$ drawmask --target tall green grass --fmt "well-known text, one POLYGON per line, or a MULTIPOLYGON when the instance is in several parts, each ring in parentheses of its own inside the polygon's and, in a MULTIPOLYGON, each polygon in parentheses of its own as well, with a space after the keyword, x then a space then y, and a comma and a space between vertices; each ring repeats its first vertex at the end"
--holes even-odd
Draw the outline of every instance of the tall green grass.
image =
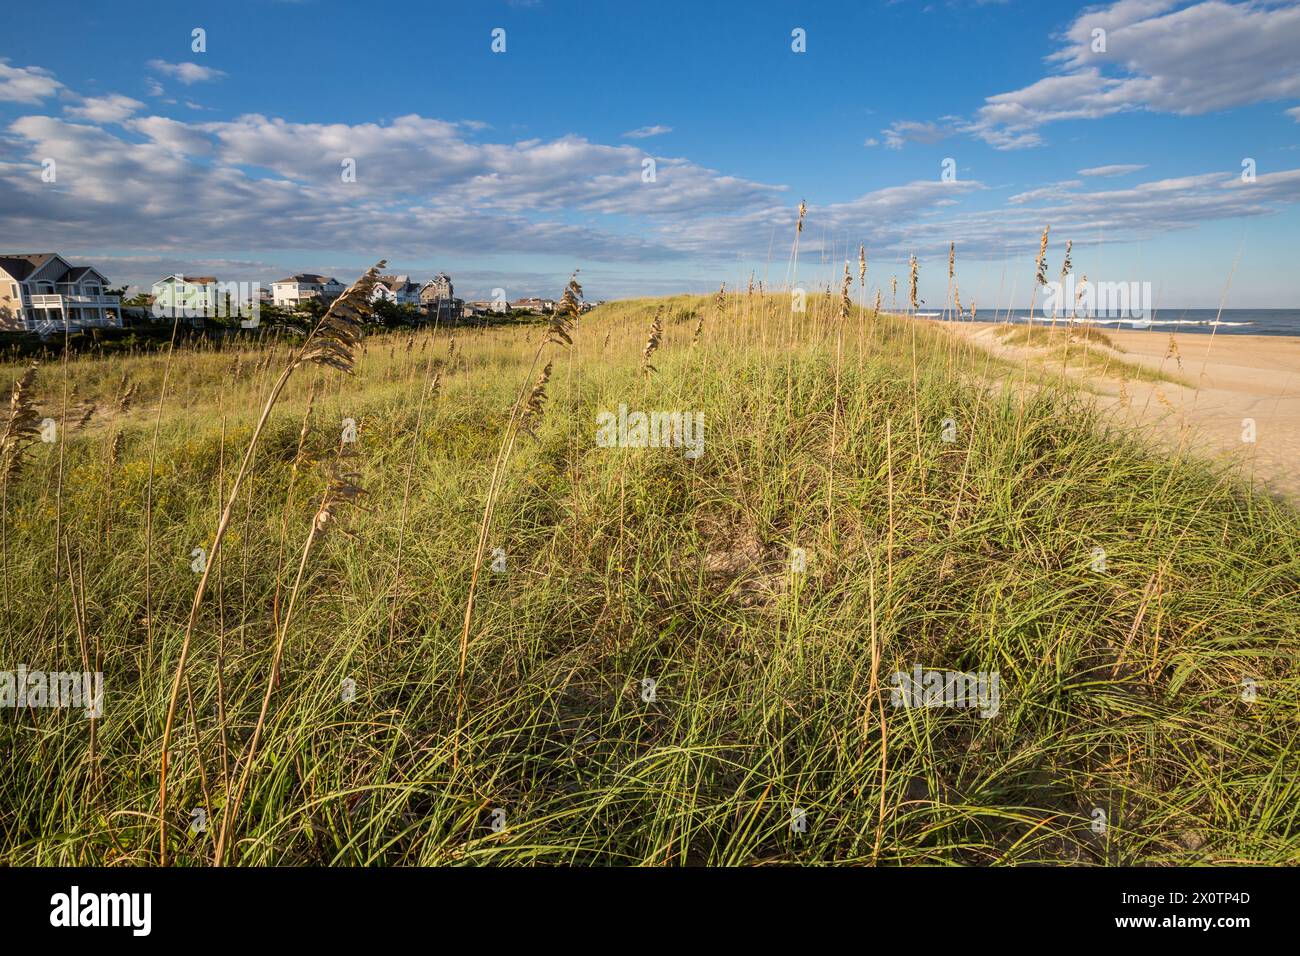
MULTIPOLYGON (((304 369, 277 408, 208 591, 190 659, 169 769, 173 864, 210 864, 228 788, 262 703, 275 636, 277 573, 285 585, 310 528, 344 418, 355 418, 365 506, 314 547, 228 860, 243 864, 1131 864, 1296 862, 1300 712, 1300 516, 1196 459, 1171 459, 1108 427, 1066 383, 1018 389, 1016 372, 931 326, 856 310, 838 327, 839 301, 810 296, 809 313, 791 319, 787 298, 742 295, 612 303, 580 319, 572 352, 557 348, 544 418, 508 461, 488 540, 506 554, 506 571, 481 574, 465 671, 466 708, 456 740, 459 639, 485 493, 502 431, 529 368, 538 330, 456 330, 457 360, 446 365, 447 331, 370 337, 354 378, 304 369), (706 451, 694 462, 677 449, 596 448, 596 413, 631 408, 704 412, 706 451), (916 667, 1000 673, 1000 712, 892 707, 890 676, 916 667), (639 357, 658 306, 666 329, 648 376, 639 357), (432 370, 441 380, 417 430, 418 400, 432 370), (207 810, 208 831, 188 833, 192 808, 207 810), (792 571, 791 548, 805 549, 806 571, 792 571), (297 455, 310 392, 315 404, 297 455)), ((153 647, 144 619, 143 510, 163 356, 78 360, 40 370, 42 413, 59 418, 64 384, 108 410, 124 373, 143 390, 135 409, 65 433, 61 487, 57 445, 36 445, 32 466, 8 488, 9 596, 0 669, 81 670, 85 646, 106 676, 105 715, 93 725, 77 711, 0 712, 0 859, 11 865, 156 863, 161 726, 195 582, 190 551, 206 546, 260 406, 284 354, 178 353, 163 409, 154 486, 153 647), (124 442, 115 464, 108 445, 119 428, 124 442)))

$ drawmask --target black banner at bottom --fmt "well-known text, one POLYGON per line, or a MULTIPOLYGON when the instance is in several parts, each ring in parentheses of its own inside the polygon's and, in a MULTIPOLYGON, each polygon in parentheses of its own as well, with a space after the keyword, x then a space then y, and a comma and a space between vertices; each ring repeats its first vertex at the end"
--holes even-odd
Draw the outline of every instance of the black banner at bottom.
POLYGON ((397 932, 417 932, 446 927, 500 945, 513 937, 536 944, 556 935, 623 943, 677 936, 689 925, 734 944, 752 933, 763 943, 782 931, 920 942, 1034 941, 1107 937, 1183 938, 1193 933, 1221 942, 1262 929, 1276 934, 1293 921, 1294 869, 1051 869, 590 869, 512 869, 294 870, 288 869, 0 869, 0 914, 9 946, 34 936, 84 945, 97 937, 117 943, 240 941, 361 946, 397 932))

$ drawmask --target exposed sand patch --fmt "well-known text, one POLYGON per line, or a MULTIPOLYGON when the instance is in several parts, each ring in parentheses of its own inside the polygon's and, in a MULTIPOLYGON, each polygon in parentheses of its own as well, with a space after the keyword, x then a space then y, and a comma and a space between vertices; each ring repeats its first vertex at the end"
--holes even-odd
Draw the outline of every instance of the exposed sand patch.
MULTIPOLYGON (((1094 368, 1071 367, 1067 374, 1087 382, 1096 395, 1099 406, 1111 412, 1115 420, 1139 427, 1168 445, 1207 458, 1232 461, 1245 474, 1275 493, 1300 501, 1300 338, 1275 336, 1174 334, 1177 356, 1169 355, 1170 335, 1164 331, 1104 330, 1121 352, 1094 343, 1093 348, 1113 355, 1118 362, 1141 366, 1187 382, 1188 387, 1166 381, 1149 382, 1126 377, 1121 366, 1103 376, 1094 368), (1255 442, 1242 441, 1246 418, 1254 420, 1255 442)), ((973 341, 1006 359, 1023 361, 1027 353, 1037 365, 1059 371, 1061 362, 1047 359, 1049 349, 1006 345, 995 334, 1002 326, 992 323, 944 323, 942 327, 973 341)))

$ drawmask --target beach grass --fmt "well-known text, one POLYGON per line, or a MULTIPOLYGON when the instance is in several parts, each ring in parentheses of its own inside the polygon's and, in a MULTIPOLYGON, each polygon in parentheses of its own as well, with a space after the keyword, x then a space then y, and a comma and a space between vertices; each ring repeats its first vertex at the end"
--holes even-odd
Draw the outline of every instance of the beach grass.
POLYGON ((1004 326, 996 331, 999 342, 1012 347, 1025 347, 1038 350, 1037 359, 1043 363, 1067 368, 1071 367, 1089 374, 1147 382, 1165 382, 1187 386, 1186 379, 1162 369, 1156 369, 1121 358, 1125 350, 1103 331, 1087 326, 1069 326, 1063 323, 1060 327, 1042 326, 1004 326))
MULTIPOLYGON (((992 356, 928 324, 809 295, 807 312, 792 314, 789 296, 742 293, 609 303, 577 320, 572 345, 539 345, 545 328, 420 330, 364 338, 353 375, 304 365, 285 388, 254 454, 202 604, 185 668, 177 670, 196 582, 194 548, 207 549, 263 405, 294 345, 46 362, 35 376, 38 414, 61 423, 57 442, 38 442, 5 488, 3 668, 103 671, 104 714, 34 708, 0 711, 0 861, 12 865, 125 865, 158 863, 161 739, 174 675, 182 677, 168 769, 167 863, 179 865, 640 864, 1297 864, 1297 756, 1300 721, 1300 514, 1221 467, 1160 451, 1107 423, 1070 381, 991 385, 992 356), (703 413, 705 449, 597 447, 596 416, 620 408, 703 413), (997 711, 897 705, 892 680, 917 668, 999 675, 997 711), (343 443, 361 497, 307 547, 343 443), (553 364, 539 413, 509 443, 511 410, 537 378, 537 354, 553 364), (477 540, 486 525, 485 565, 466 616, 477 540), (249 747, 264 699, 270 700, 259 747, 249 747)), ((1073 343, 1070 360, 1100 361, 1086 341, 1073 343)), ((5 395, 25 367, 0 368, 5 395)))

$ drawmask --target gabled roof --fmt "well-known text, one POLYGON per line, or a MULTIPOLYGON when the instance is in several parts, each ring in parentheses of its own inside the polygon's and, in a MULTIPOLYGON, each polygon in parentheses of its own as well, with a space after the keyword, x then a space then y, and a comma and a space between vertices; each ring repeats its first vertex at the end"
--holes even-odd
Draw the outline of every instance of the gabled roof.
POLYGON ((404 275, 395 276, 389 275, 385 275, 378 278, 378 282, 394 292, 402 292, 417 288, 416 284, 411 282, 408 276, 404 275))
POLYGON ((304 273, 293 275, 282 279, 276 280, 275 284, 293 283, 302 284, 320 284, 337 283, 338 280, 332 277, 316 274, 309 274, 304 273))
POLYGON ((49 263, 53 259, 60 258, 56 252, 31 254, 0 254, 0 267, 16 280, 23 281, 49 263))
POLYGON ((88 276, 92 274, 100 279, 102 282, 107 283, 108 279, 94 267, 88 266, 79 266, 71 268, 61 277, 57 281, 61 283, 70 282, 79 282, 88 276))
POLYGON ((57 253, 37 253, 35 254, 0 254, 0 267, 17 281, 25 281, 30 279, 48 267, 53 266, 47 277, 41 280, 56 283, 73 283, 82 281, 85 277, 93 274, 106 284, 109 279, 96 269, 90 266, 73 266, 57 253))
POLYGON ((215 284, 218 280, 214 277, 208 276, 188 277, 177 274, 173 274, 163 278, 154 283, 156 285, 162 284, 170 281, 179 280, 187 284, 198 285, 204 285, 215 284))

